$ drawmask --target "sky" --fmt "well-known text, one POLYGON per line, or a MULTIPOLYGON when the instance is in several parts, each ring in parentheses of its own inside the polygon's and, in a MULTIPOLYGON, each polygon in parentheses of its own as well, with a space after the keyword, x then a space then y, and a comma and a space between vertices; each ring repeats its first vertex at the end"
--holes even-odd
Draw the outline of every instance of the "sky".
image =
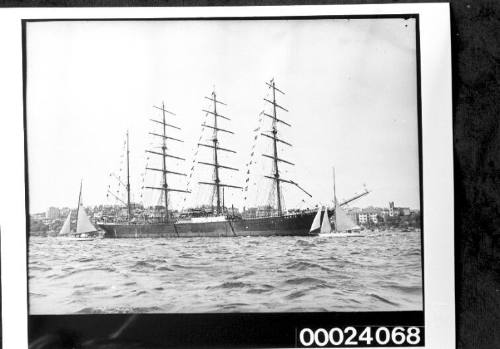
MULTIPOLYGON (((277 114, 293 126, 279 125, 279 135, 294 146, 279 145, 279 155, 296 165, 281 164, 282 177, 293 180, 311 194, 312 199, 296 188, 285 188, 284 195, 286 208, 302 207, 331 202, 333 195, 332 167, 335 167, 336 191, 338 199, 349 198, 365 186, 373 192, 353 205, 386 207, 391 200, 398 206, 419 208, 417 89, 415 31, 415 19, 370 19, 176 21, 32 22, 27 24, 27 133, 30 213, 43 212, 50 206, 76 208, 80 181, 83 181, 83 204, 88 205, 117 203, 116 199, 106 196, 109 187, 121 199, 124 193, 115 176, 124 177, 124 136, 129 130, 132 199, 149 204, 158 202, 158 192, 141 189, 145 185, 159 185, 159 173, 144 173, 145 166, 160 166, 155 156, 148 157, 144 150, 159 146, 158 139, 148 133, 161 131, 149 118, 161 118, 161 112, 154 108, 163 102, 176 116, 168 115, 166 120, 182 130, 168 129, 170 136, 182 139, 183 143, 169 142, 169 151, 187 161, 168 160, 168 166, 189 176, 169 176, 169 185, 186 189, 193 161, 211 161, 209 148, 200 148, 195 158, 196 143, 210 139, 209 129, 200 127, 204 121, 213 122, 202 110, 212 107, 206 97, 215 89, 218 98, 226 103, 217 110, 232 120, 220 120, 220 125, 235 133, 221 135, 221 146, 233 149, 238 153, 221 155, 221 162, 241 171, 220 170, 222 182, 244 187, 249 168, 251 181, 247 191, 228 189, 225 195, 226 205, 249 206, 268 197, 271 182, 260 175, 271 173, 270 161, 258 155, 270 152, 270 142, 259 136, 251 158, 255 129, 270 130, 270 120, 260 120, 261 110, 271 111, 264 99, 270 92, 265 82, 274 78, 278 87, 286 93, 277 95, 278 102, 290 111, 277 114), (246 168, 252 158, 253 167, 246 168)), ((212 178, 206 167, 197 164, 190 180, 190 195, 172 193, 170 204, 177 208, 192 206, 207 198, 197 181, 212 178)))

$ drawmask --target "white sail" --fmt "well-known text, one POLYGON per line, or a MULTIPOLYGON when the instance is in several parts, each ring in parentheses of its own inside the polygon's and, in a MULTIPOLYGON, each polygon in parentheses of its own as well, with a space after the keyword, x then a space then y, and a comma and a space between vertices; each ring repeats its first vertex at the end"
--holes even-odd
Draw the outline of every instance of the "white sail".
POLYGON ((310 229, 310 233, 317 231, 320 228, 321 224, 321 214, 322 208, 320 207, 313 221, 310 229))
POLYGON ((325 210, 321 226, 320 233, 323 234, 327 234, 331 233, 332 229, 328 215, 328 210, 325 206, 325 210))
POLYGON ((71 214, 71 212, 70 212, 67 217, 63 224, 63 225, 58 235, 60 236, 64 236, 69 234, 70 232, 71 214))
POLYGON ((336 205, 336 223, 335 221, 336 226, 336 230, 337 232, 341 232, 345 231, 352 230, 356 227, 356 225, 345 211, 346 210, 342 209, 339 205, 336 205))
POLYGON ((77 227, 76 232, 77 236, 79 234, 98 231, 95 227, 94 227, 86 213, 82 205, 81 204, 78 210, 77 227))

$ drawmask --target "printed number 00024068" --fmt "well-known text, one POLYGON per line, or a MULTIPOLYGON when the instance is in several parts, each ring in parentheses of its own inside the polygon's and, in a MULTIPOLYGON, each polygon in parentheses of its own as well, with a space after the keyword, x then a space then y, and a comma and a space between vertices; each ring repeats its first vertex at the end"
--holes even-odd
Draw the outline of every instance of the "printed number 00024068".
POLYGON ((357 328, 350 326, 343 329, 338 327, 332 327, 329 331, 323 328, 319 328, 315 330, 308 328, 302 328, 298 335, 299 344, 304 347, 344 346, 371 345, 383 346, 402 345, 420 345, 422 340, 420 328, 415 326, 409 327, 397 326, 390 329, 387 327, 371 327, 357 328))

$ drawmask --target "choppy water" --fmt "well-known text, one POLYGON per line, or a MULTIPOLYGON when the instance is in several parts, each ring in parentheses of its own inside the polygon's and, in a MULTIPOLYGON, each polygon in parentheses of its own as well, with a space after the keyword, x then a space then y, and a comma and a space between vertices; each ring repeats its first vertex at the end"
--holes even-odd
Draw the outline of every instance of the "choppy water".
POLYGON ((359 237, 250 237, 228 238, 152 239, 106 239, 90 241, 72 241, 54 238, 31 238, 29 250, 29 272, 30 314, 145 312, 274 312, 297 311, 363 311, 422 310, 420 233, 391 232, 359 237))

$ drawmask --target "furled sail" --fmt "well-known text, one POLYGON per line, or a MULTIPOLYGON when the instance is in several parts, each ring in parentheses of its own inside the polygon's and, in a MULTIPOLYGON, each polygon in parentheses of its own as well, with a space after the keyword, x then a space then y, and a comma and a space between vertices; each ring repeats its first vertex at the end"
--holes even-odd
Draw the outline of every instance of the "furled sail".
POLYGON ((94 232, 98 230, 94 227, 85 211, 85 210, 81 204, 78 210, 77 226, 76 233, 77 234, 81 234, 83 233, 94 232))
POLYGON ((310 233, 315 233, 320 229, 321 223, 321 214, 322 208, 320 207, 313 221, 310 229, 310 233))
POLYGON ((65 221, 64 222, 62 227, 58 235, 60 236, 64 236, 70 234, 71 213, 71 212, 70 211, 65 221))
POLYGON ((327 234, 331 233, 332 229, 328 215, 328 210, 325 206, 325 211, 324 213, 320 231, 321 235, 322 234, 328 233, 327 234))
POLYGON ((357 226, 348 215, 344 209, 338 205, 336 205, 336 230, 337 232, 341 232, 345 231, 352 230, 357 227, 357 226))

